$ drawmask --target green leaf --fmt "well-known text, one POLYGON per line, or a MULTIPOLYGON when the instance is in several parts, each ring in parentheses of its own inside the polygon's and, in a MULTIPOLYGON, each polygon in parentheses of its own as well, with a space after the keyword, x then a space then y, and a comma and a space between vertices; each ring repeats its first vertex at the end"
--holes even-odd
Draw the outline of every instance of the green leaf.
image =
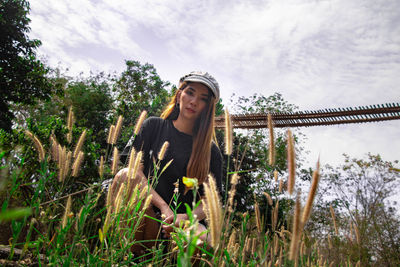
POLYGON ((25 208, 20 208, 10 209, 0 213, 0 222, 4 222, 13 220, 17 220, 24 217, 31 215, 32 211, 31 208, 27 207, 25 208))

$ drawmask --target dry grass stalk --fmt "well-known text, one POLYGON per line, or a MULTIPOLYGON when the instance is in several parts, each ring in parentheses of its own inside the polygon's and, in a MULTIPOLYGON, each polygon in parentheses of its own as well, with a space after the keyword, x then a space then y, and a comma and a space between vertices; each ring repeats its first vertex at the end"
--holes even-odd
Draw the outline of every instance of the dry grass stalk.
POLYGON ((277 234, 274 234, 273 240, 274 246, 274 253, 272 254, 277 255, 279 248, 279 236, 278 238, 277 234))
POLYGON ((260 234, 262 231, 262 223, 258 202, 255 202, 255 207, 256 223, 257 229, 260 234))
POLYGON ((134 148, 132 147, 131 151, 130 152, 128 166, 128 171, 127 175, 128 179, 128 189, 130 184, 130 179, 132 176, 133 171, 135 163, 135 156, 136 152, 134 148))
POLYGON ((141 164, 142 156, 143 156, 143 152, 141 151, 139 151, 136 156, 135 161, 134 168, 133 166, 132 177, 131 175, 130 179, 135 179, 137 175, 137 173, 141 164))
POLYGON ((231 117, 227 108, 225 110, 225 154, 227 155, 231 155, 232 153, 233 142, 232 127, 231 117))
POLYGON ((271 197, 267 192, 263 192, 263 193, 266 197, 269 205, 272 206, 273 205, 273 201, 271 197))
POLYGON ((103 177, 104 169, 104 156, 101 156, 100 160, 99 169, 99 175, 101 179, 103 177))
POLYGON ((278 217, 279 205, 279 201, 276 201, 275 208, 273 209, 272 218, 272 230, 275 231, 277 225, 278 217))
POLYGON ((330 234, 328 234, 328 248, 331 249, 333 248, 332 242, 330 234))
POLYGON ((279 193, 282 193, 283 187, 283 179, 280 179, 279 184, 279 193))
POLYGON ((217 248, 219 244, 223 222, 222 221, 222 207, 219 195, 216 186, 215 180, 210 174, 207 183, 204 183, 205 201, 203 199, 204 207, 205 211, 210 228, 211 240, 211 245, 213 248, 217 248))
POLYGON ((39 161, 42 162, 44 160, 45 156, 45 152, 42 144, 39 139, 38 139, 36 135, 35 135, 31 132, 27 130, 26 129, 25 134, 33 141, 34 145, 34 146, 38 153, 39 161))
POLYGON ((165 141, 160 150, 158 154, 158 160, 162 161, 164 158, 167 150, 169 146, 169 142, 167 141, 165 141))
POLYGON ((302 225, 304 226, 308 220, 310 216, 314 199, 315 197, 319 181, 320 176, 319 171, 319 161, 318 161, 316 170, 313 173, 312 183, 311 186, 306 203, 305 207, 303 211, 302 218, 302 225))
POLYGON ((71 105, 69 108, 67 123, 67 127, 69 131, 72 131, 74 120, 74 115, 73 110, 71 105))
POLYGON ((107 141, 108 144, 114 144, 112 143, 115 130, 115 126, 113 125, 111 125, 109 131, 107 141))
POLYGON ((291 196, 293 193, 295 182, 295 167, 296 169, 295 162, 295 156, 294 141, 292 133, 290 129, 287 132, 288 137, 287 138, 287 152, 288 170, 289 174, 288 183, 288 191, 291 196))
POLYGON ((81 150, 75 160, 72 169, 73 167, 72 176, 74 177, 78 176, 78 175, 80 168, 82 161, 83 163, 84 155, 84 154, 81 150))
POLYGON ((301 220, 300 216, 301 210, 300 198, 300 194, 298 192, 296 200, 294 216, 292 232, 292 237, 290 245, 290 249, 289 258, 291 260, 295 260, 295 265, 296 265, 298 253, 299 244, 301 233, 301 220))
POLYGON ((64 178, 68 176, 70 172, 71 168, 70 169, 71 165, 72 157, 72 152, 70 151, 69 150, 66 156, 66 159, 64 167, 64 178))
POLYGON ((360 237, 359 230, 356 224, 354 222, 353 227, 355 232, 357 244, 360 244, 361 242, 360 237))
POLYGON ((51 156, 53 160, 57 162, 58 160, 58 143, 56 139, 52 134, 50 137, 51 152, 51 156))
POLYGON ((111 170, 112 175, 115 175, 117 171, 118 167, 119 157, 119 152, 117 147, 114 147, 112 163, 111 170))
POLYGON ((330 211, 334 226, 336 236, 337 234, 338 236, 338 230, 335 217, 335 213, 333 208, 330 204, 330 211))
POLYGON ((237 173, 235 173, 232 175, 231 182, 231 188, 229 192, 228 205, 228 210, 231 214, 233 211, 233 204, 234 196, 236 193, 236 186, 240 177, 237 173))
POLYGON ((257 245, 257 240, 256 238, 252 238, 251 252, 253 256, 255 254, 257 245))
POLYGON ((148 195, 145 201, 143 208, 143 210, 147 210, 150 205, 152 198, 153 195, 152 194, 148 194, 148 195))
POLYGON ((72 106, 70 106, 68 114, 67 125, 68 130, 67 139, 68 143, 71 143, 72 141, 72 132, 74 120, 74 114, 72 108, 72 106))
POLYGON ((65 169, 66 157, 67 152, 66 151, 66 147, 61 147, 61 145, 59 145, 58 148, 58 167, 59 171, 58 180, 60 182, 64 181, 65 175, 65 169))
POLYGON ((139 132, 144 121, 147 116, 147 111, 143 110, 139 118, 135 127, 134 133, 136 136, 139 132))
POLYGON ((68 218, 71 212, 71 208, 72 200, 70 195, 67 200, 67 201, 63 217, 62 222, 62 228, 65 228, 67 224, 68 218))
POLYGON ((269 138, 270 140, 269 145, 269 165, 272 166, 275 164, 275 148, 274 137, 274 133, 273 122, 272 117, 270 113, 268 113, 268 120, 269 138))
POLYGON ((124 194, 125 184, 123 183, 121 184, 116 197, 115 202, 115 211, 113 212, 118 213, 119 213, 121 208, 122 200, 123 202, 124 194))
POLYGON ((278 174, 279 174, 277 170, 274 170, 274 174, 273 172, 274 176, 274 181, 277 182, 278 180, 278 174))
POLYGON ((123 117, 120 115, 118 118, 112 138, 112 144, 116 144, 118 139, 121 132, 122 125, 123 121, 123 117))
POLYGON ((228 244, 227 248, 230 255, 234 252, 235 248, 236 240, 236 231, 234 228, 229 238, 228 244))
POLYGON ((87 130, 86 132, 86 128, 81 134, 81 136, 80 136, 74 151, 73 156, 75 158, 76 158, 81 150, 82 147, 86 136, 87 130))

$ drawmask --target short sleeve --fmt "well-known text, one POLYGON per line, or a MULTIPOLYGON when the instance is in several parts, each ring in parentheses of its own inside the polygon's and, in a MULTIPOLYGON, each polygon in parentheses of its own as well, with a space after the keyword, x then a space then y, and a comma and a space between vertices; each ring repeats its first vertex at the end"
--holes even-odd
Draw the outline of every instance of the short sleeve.
MULTIPOLYGON (((152 117, 147 119, 143 122, 143 123, 140 130, 136 136, 132 134, 132 136, 125 147, 122 153, 120 158, 123 163, 127 163, 127 161, 133 147, 137 152, 139 151, 143 151, 144 155, 143 155, 142 159, 147 159, 149 155, 150 149, 150 140, 152 139, 152 135, 150 134, 154 133, 154 121, 152 117)), ((144 165, 146 165, 146 162, 144 162, 144 165)))

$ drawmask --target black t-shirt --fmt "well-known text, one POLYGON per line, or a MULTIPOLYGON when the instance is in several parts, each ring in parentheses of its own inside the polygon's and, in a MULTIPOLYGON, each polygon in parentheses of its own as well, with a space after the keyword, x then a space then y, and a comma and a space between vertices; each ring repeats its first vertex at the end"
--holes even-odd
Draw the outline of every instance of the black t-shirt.
MULTIPOLYGON (((123 159, 130 154, 132 144, 136 151, 143 151, 142 161, 144 166, 143 172, 149 180, 153 179, 154 173, 154 163, 158 162, 157 156, 161 148, 165 141, 169 141, 169 146, 158 170, 159 173, 172 158, 172 162, 158 178, 158 182, 155 186, 155 190, 164 200, 168 204, 173 208, 175 208, 172 198, 174 193, 175 188, 174 183, 179 181, 179 194, 178 203, 181 203, 178 208, 178 213, 186 213, 185 202, 192 208, 193 194, 191 190, 184 195, 185 186, 182 182, 182 177, 186 176, 186 172, 192 149, 192 136, 181 132, 176 129, 171 120, 166 120, 156 117, 151 117, 145 120, 139 133, 135 138, 131 138, 121 155, 123 159)), ((214 176, 218 188, 221 193, 222 163, 222 156, 220 151, 216 144, 212 142, 210 165, 210 173, 214 176)), ((197 201, 203 193, 203 187, 201 184, 196 199, 197 201)))

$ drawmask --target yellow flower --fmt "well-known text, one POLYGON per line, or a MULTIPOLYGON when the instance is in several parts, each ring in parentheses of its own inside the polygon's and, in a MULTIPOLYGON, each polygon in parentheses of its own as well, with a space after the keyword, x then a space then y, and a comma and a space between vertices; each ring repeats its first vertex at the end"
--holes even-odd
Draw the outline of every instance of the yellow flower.
POLYGON ((192 189, 196 186, 197 188, 198 182, 197 178, 189 178, 184 176, 182 179, 182 181, 185 186, 185 190, 184 195, 185 193, 186 195, 187 191, 192 189))

